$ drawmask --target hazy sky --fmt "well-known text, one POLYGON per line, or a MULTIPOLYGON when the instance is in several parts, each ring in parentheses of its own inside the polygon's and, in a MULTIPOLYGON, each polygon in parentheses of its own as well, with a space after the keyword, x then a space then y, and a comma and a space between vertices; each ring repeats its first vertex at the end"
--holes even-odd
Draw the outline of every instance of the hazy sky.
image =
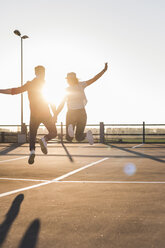
MULTIPOLYGON (((86 108, 88 115, 88 123, 98 123, 102 121, 106 123, 141 123, 145 121, 148 123, 165 123, 165 114, 163 110, 165 105, 165 0, 159 0, 41 0, 0 0, 0 15, 1 19, 0 24, 1 35, 0 44, 0 63, 1 73, 0 88, 8 88, 20 86, 20 38, 13 34, 14 29, 19 29, 21 33, 29 36, 30 38, 24 41, 24 82, 31 80, 34 76, 34 67, 39 64, 46 66, 46 80, 50 90, 50 94, 49 98, 58 104, 64 93, 67 86, 65 78, 67 73, 74 70, 80 80, 85 80, 89 79, 102 70, 105 62, 109 62, 109 70, 104 74, 102 78, 86 89, 86 94, 88 99, 88 103, 86 108)), ((0 125, 5 124, 20 124, 20 96, 1 95, 0 96, 0 125)), ((24 95, 24 122, 29 123, 29 107, 27 97, 27 92, 24 95)), ((58 122, 65 121, 66 107, 58 118, 58 122)))

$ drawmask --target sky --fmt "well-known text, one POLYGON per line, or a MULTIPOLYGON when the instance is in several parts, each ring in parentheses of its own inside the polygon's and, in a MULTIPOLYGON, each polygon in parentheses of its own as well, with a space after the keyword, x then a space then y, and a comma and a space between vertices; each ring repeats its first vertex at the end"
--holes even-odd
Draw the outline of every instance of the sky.
MULTIPOLYGON (((24 82, 34 79, 34 67, 38 65, 44 65, 46 69, 46 79, 48 98, 58 105, 64 96, 67 85, 65 77, 68 72, 76 72, 78 78, 82 81, 90 79, 98 73, 104 68, 104 63, 108 62, 108 71, 97 81, 85 89, 88 102, 86 109, 88 118, 87 124, 97 124, 100 122, 107 124, 116 124, 139 123, 143 122, 160 124, 165 122, 165 114, 162 110, 165 104, 165 23, 165 0, 63 0, 2 0, 0 3, 0 15, 1 19, 0 24, 1 35, 0 44, 0 66, 1 70, 0 89, 16 87, 20 86, 21 82, 21 77, 20 38, 13 33, 14 29, 18 29, 22 35, 28 35, 30 38, 23 41, 23 60, 24 82)), ((21 123, 21 100, 20 96, 4 95, 0 94, 0 125, 16 125, 21 123)), ((24 93, 24 122, 28 125, 30 114, 27 93, 24 93)), ((66 110, 66 106, 58 117, 58 123, 65 122, 66 110)))

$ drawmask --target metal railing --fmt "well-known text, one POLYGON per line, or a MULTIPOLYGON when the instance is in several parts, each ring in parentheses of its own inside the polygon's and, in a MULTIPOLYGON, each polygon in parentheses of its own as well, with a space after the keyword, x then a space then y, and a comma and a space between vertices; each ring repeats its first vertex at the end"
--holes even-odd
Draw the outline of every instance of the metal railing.
MULTIPOLYGON (((112 142, 117 143, 115 142, 126 143, 165 143, 165 124, 147 124, 144 122, 140 124, 104 124, 102 121, 98 124, 86 124, 85 132, 91 128, 94 138, 94 142, 105 143, 112 142)), ((0 142, 2 143, 6 142, 9 143, 18 142, 18 135, 21 134, 21 125, 0 125, 0 142)), ((57 125, 58 137, 53 141, 59 142, 64 141, 62 142, 67 142, 65 138, 66 130, 66 126, 62 123, 57 125)), ((46 128, 41 124, 38 131, 38 136, 47 134, 46 128)), ((24 134, 26 137, 26 142, 28 142, 29 132, 29 125, 24 125, 24 134)))

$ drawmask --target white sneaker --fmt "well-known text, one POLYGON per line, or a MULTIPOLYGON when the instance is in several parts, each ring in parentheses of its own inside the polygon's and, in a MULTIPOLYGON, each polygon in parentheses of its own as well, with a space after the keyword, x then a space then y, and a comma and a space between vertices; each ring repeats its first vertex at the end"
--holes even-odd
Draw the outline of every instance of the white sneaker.
POLYGON ((45 154, 47 154, 48 153, 47 148, 47 143, 44 137, 40 139, 39 138, 39 142, 41 149, 41 151, 45 154))
POLYGON ((73 126, 74 125, 70 124, 68 126, 68 132, 69 136, 73 138, 74 137, 74 133, 73 126))
POLYGON ((94 143, 93 135, 92 134, 91 130, 88 130, 86 136, 87 139, 90 145, 93 145, 94 143))
POLYGON ((34 162, 35 155, 35 151, 33 149, 30 153, 28 162, 29 164, 33 164, 34 162))

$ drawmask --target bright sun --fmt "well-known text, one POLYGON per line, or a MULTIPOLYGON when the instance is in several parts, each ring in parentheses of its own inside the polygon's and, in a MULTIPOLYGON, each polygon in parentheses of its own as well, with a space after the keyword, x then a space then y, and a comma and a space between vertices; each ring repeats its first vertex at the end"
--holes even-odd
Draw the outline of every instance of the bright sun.
POLYGON ((43 95, 46 101, 48 102, 56 105, 56 107, 60 104, 63 99, 65 95, 65 90, 64 88, 60 88, 56 86, 49 83, 47 83, 43 88, 43 95))

